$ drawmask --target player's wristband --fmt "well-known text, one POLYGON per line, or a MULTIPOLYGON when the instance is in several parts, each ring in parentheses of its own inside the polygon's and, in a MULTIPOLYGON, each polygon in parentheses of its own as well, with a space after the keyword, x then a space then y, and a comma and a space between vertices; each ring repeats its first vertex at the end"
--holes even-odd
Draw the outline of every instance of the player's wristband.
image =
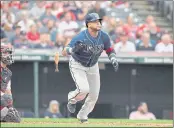
POLYGON ((69 56, 72 52, 72 48, 68 47, 66 47, 66 51, 68 55, 69 53, 69 56))

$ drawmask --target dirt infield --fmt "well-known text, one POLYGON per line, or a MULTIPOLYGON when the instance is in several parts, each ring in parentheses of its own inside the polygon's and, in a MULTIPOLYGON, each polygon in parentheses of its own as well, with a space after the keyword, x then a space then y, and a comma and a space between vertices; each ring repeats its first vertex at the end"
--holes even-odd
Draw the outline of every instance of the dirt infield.
POLYGON ((18 124, 19 123, 1 123, 1 126, 4 127, 139 127, 137 128, 146 127, 156 127, 161 128, 163 127, 168 128, 172 128, 173 126, 172 121, 157 120, 155 121, 139 121, 141 120, 134 121, 123 119, 124 120, 114 119, 93 119, 88 121, 90 122, 84 124, 80 123, 77 119, 40 119, 36 119, 32 118, 34 119, 26 119, 22 120, 22 122, 18 124))
MULTIPOLYGON (((164 123, 166 124, 158 123, 137 123, 133 122, 135 123, 125 122, 89 122, 85 124, 81 124, 80 122, 56 122, 58 121, 54 122, 34 122, 24 121, 19 124, 21 124, 25 125, 26 123, 26 127, 28 125, 45 125, 60 126, 58 125, 63 126, 80 126, 78 127, 85 125, 85 127, 92 126, 99 126, 103 127, 101 126, 107 127, 105 126, 111 127, 115 127, 113 126, 118 127, 116 126, 120 127, 118 126, 123 127, 165 127, 169 128, 174 126, 170 123, 164 123)), ((10 124, 17 124, 15 123, 7 123, 10 124)))
MULTIPOLYGON (((117 122, 110 122, 106 123, 98 122, 88 122, 86 125, 90 124, 93 125, 91 124, 96 125, 100 125, 115 126, 125 126, 132 127, 136 126, 139 127, 137 126, 142 127, 173 127, 173 125, 171 124, 166 124, 152 123, 131 123, 117 122)), ((64 124, 68 125, 67 124, 71 125, 74 124, 78 125, 82 123, 75 122, 67 123, 68 122, 64 123, 60 122, 61 123, 57 122, 32 122, 33 125, 33 123, 36 124, 34 123, 39 124, 64 124)), ((27 124, 31 124, 31 122, 23 122, 21 123, 27 124)))

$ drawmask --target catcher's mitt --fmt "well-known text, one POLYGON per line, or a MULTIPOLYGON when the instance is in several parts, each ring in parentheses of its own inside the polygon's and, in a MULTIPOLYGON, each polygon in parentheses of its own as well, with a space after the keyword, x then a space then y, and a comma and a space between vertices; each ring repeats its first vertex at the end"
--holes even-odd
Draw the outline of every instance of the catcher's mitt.
POLYGON ((21 122, 21 118, 18 112, 15 108, 11 107, 10 107, 6 116, 2 119, 1 118, 1 122, 11 122, 20 123, 21 122))

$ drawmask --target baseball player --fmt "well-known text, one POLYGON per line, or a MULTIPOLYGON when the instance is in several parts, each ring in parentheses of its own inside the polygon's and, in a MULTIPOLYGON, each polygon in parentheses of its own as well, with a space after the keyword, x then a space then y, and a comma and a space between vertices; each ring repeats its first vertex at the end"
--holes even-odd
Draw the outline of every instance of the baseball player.
POLYGON ((84 104, 79 112, 78 111, 77 118, 83 123, 84 123, 88 121, 88 115, 93 109, 97 101, 99 93, 100 87, 100 76, 98 64, 98 59, 102 52, 105 50, 107 54, 115 69, 116 71, 118 68, 118 63, 116 59, 116 54, 114 50, 111 46, 111 42, 109 37, 106 33, 101 30, 102 20, 97 13, 90 13, 86 15, 85 21, 87 29, 81 32, 71 40, 69 44, 65 47, 62 53, 62 55, 66 56, 67 55, 71 55, 70 61, 69 62, 69 66, 72 77, 76 85, 76 90, 69 92, 68 97, 68 102, 67 107, 70 112, 73 113, 75 112, 77 102, 83 100, 87 95, 87 97, 84 104))
POLYGON ((1 85, 0 91, 1 99, 1 103, 0 108, 1 114, 0 121, 3 122, 20 122, 21 120, 17 110, 13 107, 13 101, 11 89, 11 79, 12 73, 7 67, 7 65, 11 65, 13 62, 13 49, 8 47, 7 45, 2 45, 1 43, 1 79, 0 77, 1 85))

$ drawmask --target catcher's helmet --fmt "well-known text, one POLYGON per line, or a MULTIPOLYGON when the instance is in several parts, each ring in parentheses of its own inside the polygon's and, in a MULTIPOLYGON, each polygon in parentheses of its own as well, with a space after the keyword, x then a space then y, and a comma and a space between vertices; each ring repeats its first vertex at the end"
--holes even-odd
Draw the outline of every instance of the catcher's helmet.
POLYGON ((8 65, 12 65, 10 64, 14 63, 14 57, 13 56, 14 52, 13 48, 12 48, 7 45, 1 44, 1 54, 0 58, 1 56, 1 60, 4 64, 8 65))
POLYGON ((101 19, 97 13, 90 13, 86 15, 85 19, 85 23, 88 28, 87 24, 90 22, 94 22, 93 21, 99 20, 101 24, 102 18, 101 19))

